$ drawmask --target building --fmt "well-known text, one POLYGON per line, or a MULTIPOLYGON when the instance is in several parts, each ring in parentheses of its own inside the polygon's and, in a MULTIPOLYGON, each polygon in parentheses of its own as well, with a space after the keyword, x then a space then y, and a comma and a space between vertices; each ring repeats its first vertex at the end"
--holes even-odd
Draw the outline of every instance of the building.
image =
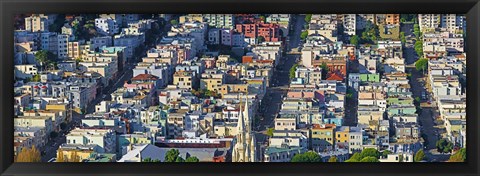
POLYGON ((99 153, 117 153, 117 148, 116 135, 114 131, 110 129, 88 128, 81 129, 77 128, 76 128, 66 135, 66 144, 81 145, 90 145, 94 144, 99 146, 100 147, 99 151, 101 152, 99 153))
POLYGON ((232 162, 258 162, 256 143, 256 139, 252 129, 252 119, 248 102, 248 100, 245 96, 244 108, 241 108, 240 113, 241 111, 241 115, 239 118, 237 125, 238 133, 235 139, 235 144, 232 153, 232 162))
POLYGON ((48 16, 46 16, 43 14, 33 14, 32 16, 28 17, 25 18, 25 27, 26 31, 33 32, 48 32, 49 28, 49 24, 50 24, 48 16))
POLYGON ((116 34, 120 32, 121 24, 122 23, 117 22, 117 19, 107 18, 96 18, 95 21, 95 26, 98 32, 102 34, 108 35, 112 35, 116 34))
POLYGON ((236 31, 245 35, 245 38, 253 38, 257 39, 259 37, 263 37, 264 41, 271 42, 276 42, 281 40, 280 28, 279 25, 275 24, 255 23, 257 24, 236 24, 236 31))
POLYGON ((197 81, 195 76, 194 78, 194 75, 192 71, 177 71, 173 76, 173 85, 175 85, 180 88, 187 89, 192 90, 190 89, 195 89, 197 86, 197 81))
POLYGON ((335 125, 333 124, 313 124, 313 126, 311 130, 311 141, 312 149, 315 151, 320 151, 331 150, 335 144, 335 125))

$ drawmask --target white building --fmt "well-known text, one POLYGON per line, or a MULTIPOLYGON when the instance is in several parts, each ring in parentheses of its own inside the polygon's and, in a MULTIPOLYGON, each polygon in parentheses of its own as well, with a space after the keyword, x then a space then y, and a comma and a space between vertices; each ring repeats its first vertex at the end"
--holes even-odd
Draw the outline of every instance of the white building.
POLYGON ((48 32, 49 30, 49 21, 48 16, 44 16, 43 14, 35 14, 33 15, 25 18, 25 27, 26 31, 35 32, 48 32))
POLYGON ((73 130, 68 134, 66 136, 66 144, 71 144, 84 145, 95 144, 102 148, 101 151, 107 153, 116 153, 116 135, 114 131, 110 129, 78 129, 78 128, 73 130))
POLYGON ((95 21, 95 26, 98 32, 105 35, 113 35, 119 33, 120 29, 119 25, 116 19, 108 18, 96 18, 95 21))

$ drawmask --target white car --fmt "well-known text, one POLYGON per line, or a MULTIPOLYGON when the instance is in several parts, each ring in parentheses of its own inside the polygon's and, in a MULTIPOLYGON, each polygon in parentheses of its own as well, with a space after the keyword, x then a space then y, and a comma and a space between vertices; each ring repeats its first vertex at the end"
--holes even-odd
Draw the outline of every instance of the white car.
POLYGON ((56 160, 56 158, 51 158, 51 159, 47 161, 49 162, 55 162, 56 160))

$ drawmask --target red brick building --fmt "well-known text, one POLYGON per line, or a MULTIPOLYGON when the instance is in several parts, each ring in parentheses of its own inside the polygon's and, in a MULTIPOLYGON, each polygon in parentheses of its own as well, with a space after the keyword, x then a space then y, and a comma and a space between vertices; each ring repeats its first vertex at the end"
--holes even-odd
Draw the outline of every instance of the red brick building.
POLYGON ((237 24, 236 27, 236 31, 242 33, 248 38, 256 38, 261 36, 266 40, 264 41, 272 42, 276 42, 281 40, 280 29, 279 25, 275 24, 255 23, 257 24, 237 24))

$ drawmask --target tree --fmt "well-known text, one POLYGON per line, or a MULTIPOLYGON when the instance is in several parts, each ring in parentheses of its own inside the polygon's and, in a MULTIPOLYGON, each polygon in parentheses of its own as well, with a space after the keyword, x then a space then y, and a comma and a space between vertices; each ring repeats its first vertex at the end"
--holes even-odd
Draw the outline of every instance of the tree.
POLYGON ((321 74, 322 74, 321 76, 322 80, 325 80, 329 71, 329 69, 326 63, 324 62, 323 62, 320 67, 321 67, 321 74))
POLYGON ((312 151, 308 151, 308 152, 302 154, 298 154, 294 156, 291 160, 291 162, 321 162, 321 158, 320 157, 317 153, 312 151))
POLYGON ((421 58, 415 62, 415 67, 417 71, 425 71, 427 69, 428 65, 428 59, 422 58, 421 58))
POLYGON ((199 162, 199 159, 198 158, 194 156, 195 157, 189 157, 184 161, 187 162, 199 162))
POLYGON ((373 148, 368 148, 366 149, 365 149, 362 151, 360 155, 362 158, 363 160, 366 157, 372 157, 379 158, 380 156, 380 152, 377 150, 373 148))
POLYGON ((266 17, 263 15, 262 14, 259 18, 263 21, 262 22, 266 23, 266 17))
POLYGON ((274 128, 268 128, 266 132, 267 136, 272 137, 273 136, 274 128))
POLYGON ((416 103, 420 103, 421 101, 420 97, 415 97, 415 99, 414 99, 416 103))
POLYGON ((437 151, 443 153, 449 153, 453 148, 453 143, 452 143, 446 139, 441 139, 437 141, 436 144, 437 151))
POLYGON ((41 161, 41 157, 40 152, 35 148, 37 147, 33 146, 30 148, 25 147, 17 154, 16 158, 16 162, 39 162, 41 161))
POLYGON ((455 153, 456 154, 451 155, 448 161, 449 162, 465 162, 466 160, 466 150, 467 149, 463 148, 459 150, 455 153))
POLYGON ((305 22, 310 23, 312 16, 312 14, 307 14, 305 18, 305 22))
POLYGON ((357 47, 360 41, 360 38, 356 35, 355 35, 351 37, 350 40, 350 44, 352 44, 356 46, 357 47))
POLYGON ((348 162, 359 162, 362 158, 361 154, 359 153, 354 153, 350 159, 349 158, 350 161, 348 162))
POLYGON ((328 162, 338 162, 338 159, 334 156, 333 156, 329 158, 328 162))
POLYGON ((414 157, 414 161, 417 162, 419 162, 425 159, 425 154, 423 150, 418 150, 420 151, 417 151, 414 157))
POLYGON ((256 38, 257 42, 257 43, 261 43, 265 41, 265 38, 263 36, 259 36, 256 38))
POLYGON ((177 162, 185 162, 185 160, 181 157, 177 157, 175 161, 175 162, 179 163, 177 162))
POLYGON ((294 64, 290 69, 289 71, 289 75, 290 79, 296 78, 295 77, 295 73, 298 66, 298 64, 294 64))
POLYGON ((399 154, 398 156, 399 158, 399 162, 403 162, 404 160, 404 158, 402 154, 399 154))
POLYGON ((164 162, 175 162, 179 156, 179 154, 180 154, 178 149, 172 149, 170 150, 166 152, 168 153, 166 153, 164 162))
POLYGON ((414 49, 416 52, 416 53, 419 57, 423 56, 423 42, 421 40, 417 40, 414 45, 414 49))
POLYGON ((405 32, 400 32, 400 38, 402 43, 405 44, 406 42, 405 32))
POLYGON ((385 157, 384 158, 388 156, 388 155, 392 153, 392 152, 388 150, 383 150, 385 151, 382 151, 381 155, 383 156, 381 157, 385 157))
POLYGON ((367 156, 369 157, 366 157, 359 161, 362 162, 379 162, 378 158, 376 158, 371 156, 367 156))
POLYGON ((41 80, 41 76, 38 74, 37 74, 33 76, 32 77, 31 81, 36 82, 40 82, 41 80))
POLYGON ((177 25, 178 23, 178 21, 176 20, 171 20, 170 23, 172 25, 177 25))
POLYGON ((147 158, 143 160, 141 161, 143 162, 162 162, 158 159, 155 159, 147 158))
POLYGON ((308 35, 308 31, 302 31, 300 37, 303 41, 304 40, 306 39, 308 35))

